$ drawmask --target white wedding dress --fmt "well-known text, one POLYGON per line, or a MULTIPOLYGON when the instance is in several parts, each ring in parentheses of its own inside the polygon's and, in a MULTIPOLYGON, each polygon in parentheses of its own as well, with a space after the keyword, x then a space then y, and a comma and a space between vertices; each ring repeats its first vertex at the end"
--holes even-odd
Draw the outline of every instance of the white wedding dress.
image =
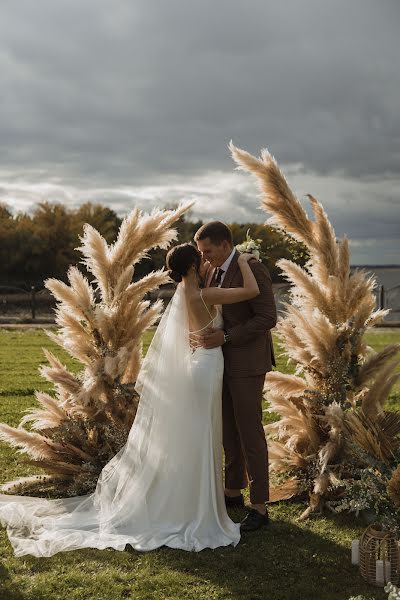
MULTIPOLYGON (((237 544, 240 539, 240 525, 231 521, 225 509, 222 472, 222 399, 223 357, 221 349, 192 348, 190 344, 187 311, 181 283, 161 320, 142 366, 136 385, 141 397, 137 414, 126 444, 102 470, 94 494, 55 500, 0 494, 0 521, 5 528, 16 555, 50 556, 62 551, 90 548, 123 550, 128 543, 137 550, 148 551, 163 546, 192 551, 237 544)), ((222 317, 220 309, 211 324, 222 326, 222 317)))

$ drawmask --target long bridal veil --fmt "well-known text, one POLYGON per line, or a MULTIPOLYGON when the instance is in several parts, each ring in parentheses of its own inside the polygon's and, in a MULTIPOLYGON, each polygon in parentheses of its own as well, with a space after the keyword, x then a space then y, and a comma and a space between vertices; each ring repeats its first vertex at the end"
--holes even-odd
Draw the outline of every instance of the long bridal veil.
POLYGON ((187 313, 182 288, 178 286, 176 293, 164 313, 139 373, 136 388, 141 396, 138 411, 125 446, 119 452, 102 470, 94 493, 88 496, 51 500, 22 496, 0 495, 0 519, 8 534, 16 555, 32 554, 36 556, 49 556, 63 550, 88 547, 123 549, 126 544, 133 540, 139 548, 148 531, 154 531, 157 521, 163 518, 148 492, 162 471, 163 479, 170 478, 171 482, 179 478, 178 466, 183 457, 177 455, 183 445, 178 442, 187 413, 186 400, 193 392, 190 365, 190 352, 187 331, 187 313))

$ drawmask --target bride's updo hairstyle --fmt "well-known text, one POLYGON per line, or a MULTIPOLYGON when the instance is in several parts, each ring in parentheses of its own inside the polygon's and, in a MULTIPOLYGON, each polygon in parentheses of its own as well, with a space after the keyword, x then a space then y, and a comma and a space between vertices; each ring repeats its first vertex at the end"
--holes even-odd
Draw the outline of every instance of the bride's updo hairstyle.
POLYGON ((199 271, 201 260, 201 255, 195 246, 189 243, 185 243, 174 247, 169 250, 166 259, 166 264, 169 271, 169 275, 174 281, 178 283, 182 281, 182 277, 186 276, 191 267, 195 265, 197 271, 199 271))

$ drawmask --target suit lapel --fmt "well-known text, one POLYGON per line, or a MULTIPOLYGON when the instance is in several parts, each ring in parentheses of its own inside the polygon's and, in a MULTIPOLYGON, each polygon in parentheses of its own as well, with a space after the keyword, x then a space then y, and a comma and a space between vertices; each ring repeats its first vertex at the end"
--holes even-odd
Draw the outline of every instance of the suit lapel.
POLYGON ((233 278, 235 274, 239 268, 238 263, 239 252, 235 250, 235 253, 229 266, 222 283, 221 287, 224 288, 229 288, 231 284, 233 278))

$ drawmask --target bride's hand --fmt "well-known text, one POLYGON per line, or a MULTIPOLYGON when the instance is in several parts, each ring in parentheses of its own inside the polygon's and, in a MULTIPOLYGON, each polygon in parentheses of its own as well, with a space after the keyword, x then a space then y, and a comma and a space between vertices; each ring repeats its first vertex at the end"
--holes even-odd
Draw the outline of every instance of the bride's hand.
POLYGON ((243 262, 249 262, 249 260, 254 259, 255 259, 255 256, 253 254, 249 253, 243 253, 239 256, 238 260, 240 260, 243 262))

